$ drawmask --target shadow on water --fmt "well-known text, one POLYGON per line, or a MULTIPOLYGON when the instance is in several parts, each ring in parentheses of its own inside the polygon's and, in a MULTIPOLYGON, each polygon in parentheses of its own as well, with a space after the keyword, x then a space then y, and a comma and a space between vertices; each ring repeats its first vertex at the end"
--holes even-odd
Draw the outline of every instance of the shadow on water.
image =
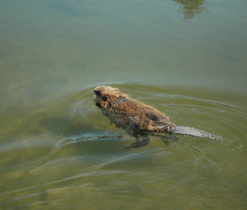
POLYGON ((205 1, 206 0, 173 0, 176 2, 182 5, 183 9, 184 17, 186 19, 192 18, 197 14, 201 13, 203 10, 203 5, 205 1))

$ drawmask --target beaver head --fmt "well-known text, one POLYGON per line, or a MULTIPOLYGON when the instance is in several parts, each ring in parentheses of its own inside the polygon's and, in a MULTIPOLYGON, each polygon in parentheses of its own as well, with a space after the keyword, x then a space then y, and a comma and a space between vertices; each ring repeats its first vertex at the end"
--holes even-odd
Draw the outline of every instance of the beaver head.
POLYGON ((128 96, 119 91, 119 89, 108 86, 99 86, 95 88, 93 92, 93 98, 96 105, 97 106, 100 108, 102 108, 109 109, 111 105, 111 101, 112 102, 124 97, 126 97, 128 96))

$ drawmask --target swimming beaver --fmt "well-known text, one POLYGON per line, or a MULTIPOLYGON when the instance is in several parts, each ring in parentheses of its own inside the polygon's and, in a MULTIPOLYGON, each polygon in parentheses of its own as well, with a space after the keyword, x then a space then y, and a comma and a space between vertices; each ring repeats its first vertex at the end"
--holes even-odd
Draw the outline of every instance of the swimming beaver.
POLYGON ((197 137, 202 137, 214 139, 221 140, 221 137, 209 133, 201 130, 190 127, 178 126, 171 122, 167 116, 163 113, 159 111, 151 106, 144 104, 136 100, 132 99, 126 95, 119 91, 119 89, 108 86, 99 86, 94 89, 93 94, 93 98, 96 106, 100 108, 103 114, 109 118, 112 123, 116 124, 117 127, 125 129, 127 133, 135 137, 137 141, 127 146, 128 148, 135 147, 139 147, 143 146, 147 144, 149 140, 149 135, 155 135, 155 133, 163 133, 174 134, 189 135, 197 137))

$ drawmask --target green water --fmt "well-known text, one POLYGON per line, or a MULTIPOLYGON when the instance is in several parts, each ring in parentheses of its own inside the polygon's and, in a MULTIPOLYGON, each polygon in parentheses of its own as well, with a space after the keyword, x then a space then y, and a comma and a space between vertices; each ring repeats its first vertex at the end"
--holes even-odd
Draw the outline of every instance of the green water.
POLYGON ((126 1, 106 0, 48 0, 0 0, 0 149, 0 209, 246 209, 247 203, 247 138, 246 131, 247 109, 247 37, 247 2, 243 0, 185 0, 126 1), (109 121, 92 102, 92 89, 99 85, 111 85, 118 88, 127 94, 166 113, 175 124, 195 127, 222 136, 223 142, 213 140, 179 136, 179 141, 165 144, 157 137, 152 137, 150 143, 143 148, 124 150, 125 146, 135 140, 123 131, 111 125, 109 121))

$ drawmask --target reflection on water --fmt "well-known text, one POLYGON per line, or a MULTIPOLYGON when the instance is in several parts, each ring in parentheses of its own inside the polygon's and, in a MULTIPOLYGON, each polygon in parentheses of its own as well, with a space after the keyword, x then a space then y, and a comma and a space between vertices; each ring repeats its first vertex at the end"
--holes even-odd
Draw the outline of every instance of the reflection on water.
POLYGON ((1 41, 0 54, 0 188, 0 209, 105 209, 110 207, 114 209, 168 209, 245 209, 247 192, 246 171, 246 128, 247 112, 246 59, 247 49, 246 40, 247 28, 246 1, 225 0, 223 4, 213 0, 204 1, 175 1, 184 6, 185 18, 195 18, 189 23, 180 18, 183 14, 177 14, 179 5, 173 1, 139 1, 127 0, 123 1, 109 0, 80 1, 52 0, 2 0, 0 10, 1 41), (136 140, 111 124, 92 103, 92 89, 99 85, 114 85, 132 97, 154 106, 165 113, 178 125, 196 127, 223 137, 224 142, 180 136, 178 142, 172 142, 167 146, 159 138, 153 137, 148 145, 139 149, 124 150, 125 145, 136 140), (197 18, 195 14, 199 13, 206 2, 209 13, 197 18))
POLYGON ((183 4, 183 9, 184 17, 185 19, 192 18, 193 18, 195 14, 201 13, 203 10, 203 4, 205 0, 173 0, 181 4, 182 6, 183 4))

